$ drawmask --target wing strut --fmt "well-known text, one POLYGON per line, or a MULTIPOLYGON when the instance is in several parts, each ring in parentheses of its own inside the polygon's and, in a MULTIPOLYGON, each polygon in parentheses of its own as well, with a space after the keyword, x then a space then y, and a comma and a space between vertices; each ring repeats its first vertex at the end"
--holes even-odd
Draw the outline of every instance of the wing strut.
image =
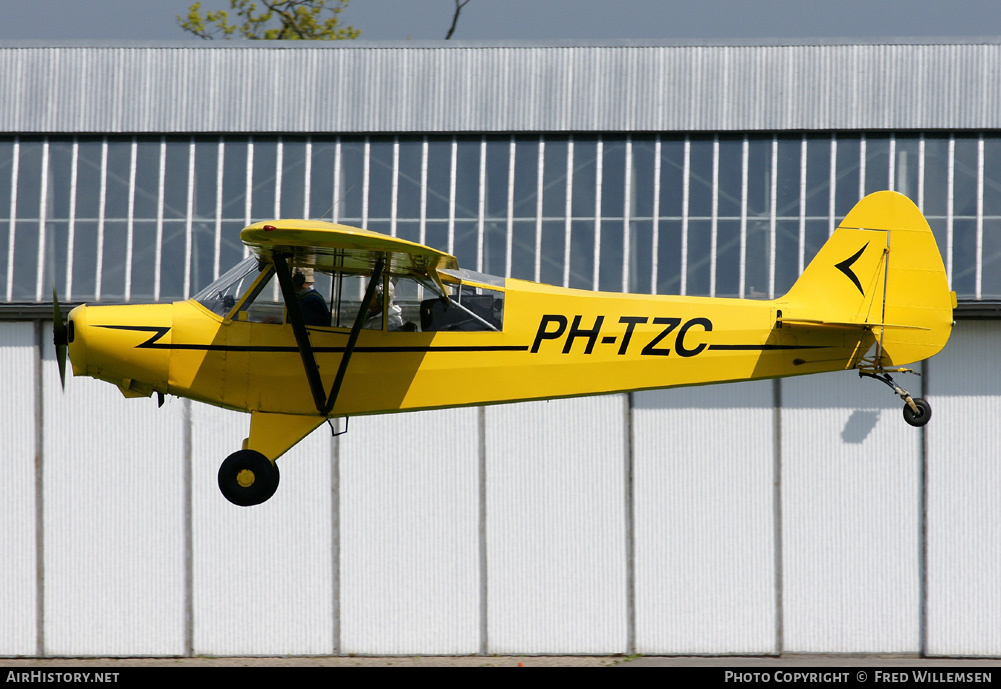
POLYGON ((349 363, 366 317, 366 305, 370 303, 375 290, 381 279, 386 257, 380 256, 377 260, 362 303, 354 323, 329 396, 325 398, 323 385, 305 325, 300 305, 294 289, 287 260, 291 255, 274 252, 273 257, 277 275, 289 317, 317 411, 325 416, 329 415, 335 403, 349 363))
POLYGON ((293 286, 287 259, 292 255, 273 252, 273 258, 276 272, 284 299, 289 320, 295 337, 317 411, 323 414, 325 400, 324 389, 304 321, 301 308, 293 286))
POLYGON ((376 262, 373 272, 366 289, 365 295, 351 330, 346 348, 341 360, 331 392, 322 410, 325 415, 329 415, 336 401, 347 367, 366 317, 366 307, 370 304, 376 288, 381 281, 385 260, 384 256, 380 256, 376 262))

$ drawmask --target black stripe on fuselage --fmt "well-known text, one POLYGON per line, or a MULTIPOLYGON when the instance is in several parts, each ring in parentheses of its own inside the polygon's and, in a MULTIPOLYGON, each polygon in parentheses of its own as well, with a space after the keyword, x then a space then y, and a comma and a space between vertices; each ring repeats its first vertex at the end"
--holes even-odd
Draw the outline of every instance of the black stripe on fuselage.
MULTIPOLYGON (((134 347, 140 349, 251 352, 274 353, 295 353, 300 350, 295 346, 235 345, 197 344, 191 343, 162 343, 158 341, 171 329, 167 326, 136 326, 114 325, 97 325, 93 327, 110 329, 154 333, 149 339, 134 347)), ((398 346, 392 347, 358 346, 353 349, 357 352, 379 353, 462 352, 527 351, 529 346, 508 345, 486 346, 473 346, 444 345, 442 346, 398 346)), ((346 351, 346 346, 325 347, 313 347, 313 352, 324 353, 342 353, 346 351)), ((345 333, 331 333, 340 335, 345 333)))
MULTIPOLYGON (((353 351, 367 353, 464 352, 523 351, 529 350, 528 346, 510 346, 406 346, 390 347, 356 346, 353 351)), ((247 352, 284 353, 294 353, 299 351, 298 347, 280 346, 256 346, 185 344, 150 344, 142 343, 135 348, 158 349, 247 352)), ((311 347, 315 353, 342 353, 346 351, 347 347, 311 347)))
POLYGON ((792 345, 770 344, 750 345, 752 344, 709 344, 709 350, 740 351, 771 351, 828 348, 828 345, 792 345))
MULTIPOLYGON (((170 330, 170 326, 148 326, 96 325, 95 327, 119 330, 154 333, 151 338, 135 346, 143 349, 206 351, 258 352, 265 353, 296 353, 300 350, 296 346, 232 345, 225 345, 182 343, 160 343, 159 340, 170 330)), ((450 345, 428 346, 397 346, 393 347, 357 346, 354 351, 369 353, 416 353, 439 352, 498 352, 509 351, 513 352, 528 351, 529 346, 509 345, 450 345)), ((726 351, 774 351, 827 348, 827 345, 740 344, 710 344, 708 349, 726 351)), ((347 347, 314 347, 313 351, 319 353, 343 353, 347 347)), ((331 333, 339 335, 347 335, 347 333, 331 333)))

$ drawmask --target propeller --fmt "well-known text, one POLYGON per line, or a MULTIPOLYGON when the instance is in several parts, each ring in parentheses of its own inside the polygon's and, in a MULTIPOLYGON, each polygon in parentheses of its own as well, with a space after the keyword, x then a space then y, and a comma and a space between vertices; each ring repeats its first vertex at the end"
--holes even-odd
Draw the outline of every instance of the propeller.
POLYGON ((63 319, 58 298, 55 287, 53 287, 53 341, 55 348, 57 361, 59 366, 60 380, 63 390, 65 387, 65 373, 68 341, 66 325, 63 319))

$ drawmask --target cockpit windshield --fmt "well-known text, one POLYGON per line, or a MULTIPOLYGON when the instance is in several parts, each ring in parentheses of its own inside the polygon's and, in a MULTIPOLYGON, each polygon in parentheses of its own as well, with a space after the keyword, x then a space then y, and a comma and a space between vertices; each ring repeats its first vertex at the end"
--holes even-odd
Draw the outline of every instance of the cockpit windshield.
POLYGON ((262 269, 256 257, 252 256, 243 260, 207 287, 196 294, 193 298, 211 311, 225 317, 236 304, 238 300, 259 275, 262 269))

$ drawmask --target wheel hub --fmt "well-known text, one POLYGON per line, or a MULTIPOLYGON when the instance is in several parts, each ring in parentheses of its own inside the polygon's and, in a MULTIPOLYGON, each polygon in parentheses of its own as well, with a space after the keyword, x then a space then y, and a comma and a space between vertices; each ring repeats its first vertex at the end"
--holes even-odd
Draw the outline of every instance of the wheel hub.
POLYGON ((254 472, 248 469, 242 469, 237 475, 236 480, 239 485, 244 488, 250 488, 254 483, 256 478, 254 472))

